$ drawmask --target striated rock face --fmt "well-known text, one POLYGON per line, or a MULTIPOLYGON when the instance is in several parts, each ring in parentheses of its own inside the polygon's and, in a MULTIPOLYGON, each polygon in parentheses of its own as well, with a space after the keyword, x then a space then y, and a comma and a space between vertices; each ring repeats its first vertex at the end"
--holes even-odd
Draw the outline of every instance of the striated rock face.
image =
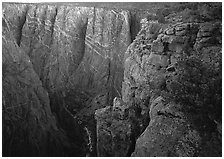
POLYGON ((89 99, 86 103, 77 114, 78 118, 82 119, 85 126, 85 123, 89 129, 92 133, 92 144, 93 149, 91 153, 96 153, 96 131, 94 115, 95 110, 99 109, 112 102, 112 101, 115 96, 120 96, 121 88, 121 82, 123 79, 123 63, 124 53, 130 43, 130 25, 129 14, 127 11, 119 10, 112 10, 97 8, 90 8, 90 13, 88 17, 88 23, 85 41, 85 54, 81 62, 74 75, 71 83, 74 84, 73 88, 75 88, 84 94, 88 94, 89 99))
POLYGON ((147 11, 108 8, 84 7, 67 4, 25 4, 3 3, 3 66, 3 156, 144 156, 221 156, 221 70, 221 57, 222 29, 220 15, 220 4, 213 5, 209 3, 202 5, 185 4, 178 8, 162 5, 164 9, 157 10, 157 4, 147 11), (179 9, 189 7, 179 14, 179 9), (141 20, 142 16, 147 19, 141 20))
POLYGON ((7 20, 3 18, 3 31, 2 36, 3 48, 2 53, 3 57, 2 62, 3 74, 2 78, 3 84, 3 95, 2 99, 3 101, 3 133, 3 156, 71 156, 77 153, 80 149, 74 143, 70 143, 64 132, 58 128, 55 118, 51 111, 49 97, 33 67, 30 59, 22 48, 21 49, 13 39, 14 34, 10 30, 9 24, 7 20))
POLYGON ((63 6, 55 7, 57 6, 39 5, 31 5, 26 16, 26 21, 23 27, 22 33, 21 46, 26 52, 30 57, 33 63, 35 71, 36 71, 42 81, 45 88, 47 88, 49 92, 57 92, 58 90, 62 90, 69 87, 69 77, 73 75, 73 70, 76 70, 82 59, 84 55, 85 45, 85 36, 87 25, 87 8, 74 8, 67 6, 63 6))
MULTIPOLYGON (((43 86, 49 94, 51 110, 55 114, 58 126, 63 128, 71 140, 79 142, 80 136, 82 132, 79 127, 78 120, 86 121, 84 125, 89 123, 93 124, 94 120, 93 115, 95 110, 112 101, 115 96, 120 96, 121 88, 121 82, 123 78, 123 59, 124 53, 130 43, 130 12, 122 10, 113 10, 90 7, 79 7, 71 5, 43 4, 15 4, 3 3, 3 15, 13 36, 5 40, 11 40, 16 42, 19 47, 29 58, 32 66, 43 86), (73 116, 75 113, 79 119, 74 119, 73 116)), ((91 125, 92 129, 92 133, 95 134, 94 125, 91 125)))
MULTIPOLYGON (((50 94, 44 95, 46 99, 38 102, 50 104, 51 109, 55 115, 57 121, 57 125, 65 130, 67 135, 71 141, 77 144, 84 142, 80 137, 83 132, 77 120, 72 117, 78 110, 85 109, 77 115, 83 120, 88 121, 90 117, 92 118, 94 111, 106 103, 111 102, 114 97, 119 95, 121 91, 121 84, 123 73, 123 55, 130 42, 130 38, 129 23, 130 19, 128 11, 116 10, 111 10, 89 7, 75 7, 71 5, 27 4, 13 4, 3 3, 3 13, 4 21, 3 26, 7 27, 13 35, 5 37, 5 47, 11 47, 6 43, 10 41, 17 47, 13 53, 18 49, 29 59, 30 67, 32 67, 39 84, 50 94), (87 111, 85 107, 88 104, 93 107, 87 111), (103 93, 103 98, 97 98, 103 93), (74 110, 72 114, 68 111, 74 110), (49 103, 48 95, 51 98, 49 103), (93 105, 96 99, 97 104, 93 105), (91 102, 84 103, 88 100, 91 102)), ((33 149, 30 154, 36 155, 41 153, 39 152, 33 153, 33 149)), ((15 152, 3 152, 8 155, 15 152)), ((8 65, 3 64, 4 68, 8 69, 8 65)), ((30 155, 27 152, 22 152, 26 155, 30 155)), ((23 79, 29 79, 28 75, 23 79)), ((11 149, 8 146, 5 150, 11 149)), ((18 57, 22 56, 19 53, 18 57)), ((10 98, 6 97, 7 101, 10 98)))
POLYGON ((112 10, 90 7, 74 7, 71 5, 60 6, 56 5, 35 4, 3 4, 3 13, 8 21, 11 29, 18 45, 22 48, 30 58, 33 64, 34 69, 40 78, 44 86, 50 93, 54 93, 58 91, 63 91, 67 94, 71 88, 80 90, 79 92, 84 91, 84 94, 90 94, 90 96, 94 96, 103 90, 108 90, 108 102, 111 102, 115 96, 119 96, 121 89, 121 84, 123 73, 123 54, 130 43, 130 16, 128 11, 116 10, 112 10))
POLYGON ((37 5, 29 4, 5 4, 3 11, 5 17, 9 22, 11 30, 13 31, 18 45, 23 48, 25 52, 30 58, 33 64, 35 70, 40 78, 44 86, 47 90, 51 92, 55 92, 62 89, 67 87, 68 82, 69 78, 73 72, 73 70, 76 70, 84 55, 85 47, 85 37, 87 25, 87 14, 88 8, 77 8, 79 7, 74 8, 67 6, 60 6, 36 4, 37 5), (21 26, 17 25, 20 24, 21 26))
POLYGON ((123 73, 123 56, 125 51, 130 43, 129 17, 129 13, 127 11, 115 10, 110 10, 98 8, 90 8, 90 13, 88 17, 88 24, 85 41, 85 54, 81 63, 78 68, 74 77, 73 78, 73 82, 76 88, 83 90, 87 93, 91 95, 98 95, 99 92, 105 92, 107 100, 105 104, 108 103, 112 103, 113 98, 116 96, 120 96, 121 88, 121 84, 123 73))

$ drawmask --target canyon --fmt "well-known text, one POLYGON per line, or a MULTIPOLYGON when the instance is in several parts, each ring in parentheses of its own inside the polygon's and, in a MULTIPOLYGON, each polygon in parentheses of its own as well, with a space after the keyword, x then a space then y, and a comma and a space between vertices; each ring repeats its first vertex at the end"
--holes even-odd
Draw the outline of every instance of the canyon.
POLYGON ((3 3, 2 20, 2 112, 3 156, 96 156, 101 157, 130 156, 134 157, 147 156, 221 156, 221 134, 220 88, 222 87, 220 82, 222 41, 222 23, 220 17, 220 3, 175 4, 177 9, 170 7, 170 3, 148 3, 141 8, 138 3, 115 3, 98 4, 94 3, 41 3, 37 4, 3 3), (204 83, 197 82, 195 78, 198 73, 192 75, 192 84, 183 77, 180 71, 184 66, 177 64, 181 63, 185 64, 185 58, 187 67, 200 72, 204 83), (193 16, 192 10, 199 11, 201 6, 204 12, 199 12, 200 17, 193 16), (197 54, 202 61, 198 63, 193 56, 197 54), (200 86, 200 91, 205 93, 196 92, 194 85, 200 86), (195 60, 194 64, 189 64, 190 60, 195 60), (201 98, 212 99, 202 101, 201 98), (197 10, 191 7, 198 6, 197 10), (193 97, 186 96, 191 93, 193 97), (196 64, 201 65, 198 69, 196 64), (185 93, 182 98, 183 89, 185 93))

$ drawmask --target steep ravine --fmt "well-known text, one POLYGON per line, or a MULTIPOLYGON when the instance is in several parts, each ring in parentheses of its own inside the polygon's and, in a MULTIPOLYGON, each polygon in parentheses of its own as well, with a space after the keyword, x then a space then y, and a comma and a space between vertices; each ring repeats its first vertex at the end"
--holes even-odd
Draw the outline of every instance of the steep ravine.
MULTIPOLYGON (((204 11, 201 16, 203 20, 195 20, 189 16, 190 21, 185 22, 184 11, 178 10, 178 14, 169 7, 159 12, 155 6, 164 8, 165 4, 156 4, 149 10, 100 7, 83 6, 63 3, 28 4, 10 3, 3 3, 3 17, 2 21, 3 29, 3 116, 3 156, 100 156, 104 157, 115 156, 220 156, 220 119, 207 112, 218 112, 212 109, 187 113, 181 109, 187 106, 169 98, 167 94, 175 91, 171 78, 178 74, 177 62, 182 54, 188 58, 197 51, 204 64, 215 73, 210 75, 211 81, 207 81, 199 88, 210 88, 216 96, 217 91, 212 87, 219 84, 220 63, 217 59, 221 56, 221 25, 219 14, 210 14, 211 8, 216 6, 208 7, 203 3, 204 11), (218 78, 216 84, 211 83, 218 78)), ((209 106, 213 104, 219 106, 219 93, 215 99, 207 93, 205 98, 212 99, 214 103, 204 103, 209 106)))
MULTIPOLYGON (((140 21, 133 21, 129 11, 120 9, 113 9, 89 7, 79 7, 71 5, 43 4, 29 4, 3 3, 3 26, 7 30, 6 34, 10 31, 10 36, 2 36, 7 41, 15 41, 18 47, 14 51, 18 50, 28 57, 22 60, 31 63, 33 70, 38 76, 34 77, 41 81, 42 89, 47 91, 48 104, 51 111, 47 114, 54 114, 56 121, 56 126, 61 129, 71 144, 74 144, 81 149, 67 154, 77 156, 85 154, 88 149, 89 138, 88 134, 92 134, 92 139, 93 149, 91 155, 96 156, 96 135, 94 114, 95 110, 103 107, 108 104, 112 103, 113 97, 121 95, 121 83, 123 79, 123 65, 124 53, 131 41, 132 34, 137 34, 138 30, 130 30, 131 23, 137 23, 134 25, 140 25, 140 21)), ((10 152, 4 149, 4 155, 30 155, 25 152, 10 152)), ((25 105, 20 107, 25 110, 29 110, 29 105, 25 105)), ((46 152, 37 155, 51 155, 46 152)), ((16 108, 14 108, 12 113, 16 113, 16 108)), ((8 94, 4 97, 9 100, 8 94)), ((37 107, 42 109, 38 103, 37 107)), ((4 79, 2 84, 5 85, 4 79)), ((6 64, 6 72, 8 67, 6 64)), ((19 89, 14 92, 21 91, 19 89)), ((31 131, 28 129, 23 131, 31 131)), ((5 52, 6 56, 9 53, 5 52)), ((21 123, 21 126, 25 125, 21 123)))

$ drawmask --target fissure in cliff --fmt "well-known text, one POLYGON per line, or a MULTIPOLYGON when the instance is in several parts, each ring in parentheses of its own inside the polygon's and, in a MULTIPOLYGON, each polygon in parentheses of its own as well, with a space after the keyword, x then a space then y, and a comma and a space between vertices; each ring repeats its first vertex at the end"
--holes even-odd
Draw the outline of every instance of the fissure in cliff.
MULTIPOLYGON (((122 2, 118 8, 110 7, 102 7, 67 4, 33 4, 3 3, 3 108, 3 156, 173 156, 193 156, 199 154, 199 145, 209 140, 213 145, 217 140, 218 146, 217 132, 213 131, 208 135, 190 127, 191 123, 185 118, 185 114, 179 110, 180 106, 170 102, 165 103, 163 96, 180 89, 173 89, 172 77, 178 75, 178 68, 176 64, 180 55, 185 54, 189 56, 195 51, 206 56, 201 57, 210 63, 212 58, 207 56, 206 52, 216 53, 214 57, 219 57, 221 40, 220 35, 220 17, 205 11, 212 10, 213 5, 205 3, 204 12, 191 19, 185 15, 192 9, 191 5, 177 8, 167 7, 168 4, 152 4, 152 8, 144 10, 136 9, 122 9, 122 2), (153 146, 158 147, 161 138, 163 146, 163 152, 152 151, 153 146), (194 137, 191 141, 193 152, 188 151, 185 140, 194 137), (174 145, 172 141, 177 141, 185 144, 182 149, 178 144, 174 145), (168 138, 163 134, 169 134, 171 131, 173 135, 168 138), (167 147, 166 143, 171 144, 173 149, 167 147), (180 12, 180 16, 174 13, 180 12), (178 130, 185 132, 180 134, 178 130), (167 129, 166 124, 171 126, 167 129), (212 133, 214 138, 210 138, 212 133)), ((209 121, 215 118, 214 130, 219 122, 213 114, 209 116, 209 121)), ((214 103, 219 103, 218 93, 214 91, 217 96, 215 101, 212 96, 205 97, 213 99, 214 103)), ((218 68, 207 74, 213 76, 212 72, 219 76, 218 68)), ((204 149, 209 149, 209 144, 204 144, 204 149)), ((218 112, 209 108, 210 112, 218 112)), ((219 60, 214 67, 219 66, 219 60)), ((181 99, 176 94, 175 99, 181 99)), ((200 121, 199 128, 203 127, 200 121)), ((209 87, 213 86, 211 81, 209 87)))
MULTIPOLYGON (((28 4, 24 4, 4 3, 3 8, 4 17, 10 25, 6 26, 11 32, 10 36, 3 36, 8 41, 16 41, 18 48, 26 58, 20 60, 26 62, 30 62, 32 71, 34 71, 36 80, 40 79, 41 85, 47 92, 46 98, 48 98, 47 104, 42 101, 35 106, 41 111, 45 108, 40 105, 41 103, 51 110, 47 113, 52 119, 56 119, 56 128, 69 139, 66 141, 75 146, 77 150, 72 151, 68 150, 66 155, 64 151, 58 151, 59 155, 84 156, 86 150, 97 144, 92 142, 96 142, 95 138, 91 139, 89 134, 96 134, 94 115, 95 110, 103 107, 120 93, 121 87, 123 64, 122 60, 118 60, 117 56, 121 59, 130 42, 129 24, 126 23, 122 12, 127 12, 121 10, 114 13, 112 10, 103 8, 89 7, 74 7, 70 5, 28 4), (88 140, 84 139, 84 136, 88 136, 88 140), (88 127, 88 131, 86 131, 85 127, 88 127)), ((29 155, 21 149, 20 152, 13 151, 9 152, 5 147, 3 155, 29 155)), ((34 110, 28 105, 21 107, 25 110, 32 110, 27 114, 31 116, 32 112, 36 115, 34 110)), ((39 155, 50 155, 47 151, 39 150, 39 155)), ((96 147, 91 149, 91 155, 96 156, 96 147)), ((31 143, 42 142, 37 137, 37 140, 29 139, 31 143)), ((7 135, 5 132, 3 135, 7 139, 7 135)), ((26 139, 26 137, 21 137, 21 140, 26 139)), ((25 130, 28 134, 30 129, 25 130)), ((32 101, 32 98, 25 99, 32 101)), ((25 93, 29 96, 29 91, 25 93)), ((7 100, 9 96, 5 94, 7 100)), ((42 126, 40 122, 37 126, 42 126)), ((38 129, 33 127, 34 131, 38 129)), ((8 55, 6 51, 4 55, 8 55)), ((21 126, 25 125, 21 122, 21 126)))

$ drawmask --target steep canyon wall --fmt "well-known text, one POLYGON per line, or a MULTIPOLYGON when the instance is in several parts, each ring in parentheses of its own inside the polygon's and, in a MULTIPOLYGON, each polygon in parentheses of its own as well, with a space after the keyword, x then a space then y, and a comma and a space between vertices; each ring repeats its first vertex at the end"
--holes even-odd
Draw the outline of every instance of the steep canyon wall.
MULTIPOLYGON (((123 71, 124 53, 131 42, 131 34, 130 27, 131 19, 130 12, 126 10, 89 7, 80 7, 69 5, 45 4, 29 4, 3 3, 3 46, 8 48, 3 49, 3 55, 15 54, 24 63, 29 63, 27 67, 33 72, 26 74, 22 81, 27 78, 33 78, 34 81, 30 81, 30 84, 37 85, 41 93, 45 100, 40 99, 36 106, 39 110, 44 112, 47 109, 46 115, 49 116, 49 124, 53 124, 55 129, 62 128, 65 130, 64 137, 68 136, 69 140, 80 147, 84 141, 80 137, 84 133, 79 121, 85 121, 94 120, 93 115, 95 110, 101 108, 105 105, 110 104, 115 96, 121 96, 121 85, 123 78, 123 71), (12 52, 7 50, 11 48, 12 52)), ((3 97, 6 101, 4 107, 10 107, 9 101, 13 101, 15 106, 9 113, 23 116, 25 112, 16 112, 21 109, 27 111, 26 114, 32 117, 38 115, 26 101, 23 105, 19 106, 22 99, 19 94, 23 89, 21 87, 8 89, 7 72, 12 73, 8 68, 13 59, 8 57, 5 61, 3 57, 3 97), (9 93, 15 91, 15 95, 9 93)), ((17 144, 12 147, 5 147, 4 152, 5 155, 30 155, 22 150, 16 151, 17 144)), ((35 124, 21 130, 31 134, 31 129, 45 133, 45 127, 41 123, 37 123, 35 128, 35 124), (44 130, 38 129, 38 126, 43 126, 44 130)), ((6 129, 11 133, 3 133, 4 143, 10 142, 16 142, 8 136, 16 129, 9 127, 6 129)), ((40 145, 41 150, 34 153, 31 150, 30 154, 35 155, 52 155, 40 145)), ((44 139, 37 138, 35 142, 30 139, 24 144, 29 147, 29 142, 36 144, 44 139)), ((18 75, 23 74, 27 64, 21 64, 23 68, 16 70, 18 75)), ((34 99, 24 96, 25 100, 33 102, 34 99)), ((24 136, 19 140, 27 140, 28 136, 24 136)), ((17 78, 12 75, 9 76, 14 80, 17 78)), ((137 34, 138 30, 132 31, 132 33, 137 34)), ((93 133, 95 126, 91 125, 93 133)), ((80 150, 67 155, 73 155, 80 150)), ((37 92, 31 89, 32 94, 37 92)), ((22 128, 25 123, 20 123, 22 128)), ((30 95, 24 89, 26 95, 30 95)), ((21 136, 23 132, 17 132, 21 136)), ((8 117, 7 112, 4 116, 8 117)), ((26 121, 30 122, 31 118, 26 121)))
POLYGON ((157 4, 147 10, 130 9, 83 6, 78 6, 71 4, 29 4, 3 3, 2 32, 3 47, 2 51, 3 111, 3 156, 160 156, 220 156, 221 152, 220 100, 221 40, 222 30, 220 15, 220 4, 190 4, 175 9, 166 4, 157 4), (161 10, 156 9, 156 5, 161 6, 161 10), (188 71, 190 75, 182 74, 188 71), (182 103, 185 99, 188 103, 182 103), (196 15, 197 7, 199 11, 196 15), (199 61, 196 55, 200 57, 199 61))

